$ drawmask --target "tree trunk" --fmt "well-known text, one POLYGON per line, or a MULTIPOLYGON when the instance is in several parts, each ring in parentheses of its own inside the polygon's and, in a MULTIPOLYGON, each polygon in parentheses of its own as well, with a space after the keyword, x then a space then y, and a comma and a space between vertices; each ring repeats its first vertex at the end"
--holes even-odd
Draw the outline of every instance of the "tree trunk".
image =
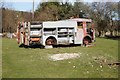
POLYGON ((113 36, 113 31, 110 31, 110 36, 113 36))
POLYGON ((101 31, 98 31, 99 34, 98 37, 102 36, 101 35, 101 31))
POLYGON ((105 37, 105 32, 104 31, 100 31, 103 33, 101 33, 101 37, 105 37))

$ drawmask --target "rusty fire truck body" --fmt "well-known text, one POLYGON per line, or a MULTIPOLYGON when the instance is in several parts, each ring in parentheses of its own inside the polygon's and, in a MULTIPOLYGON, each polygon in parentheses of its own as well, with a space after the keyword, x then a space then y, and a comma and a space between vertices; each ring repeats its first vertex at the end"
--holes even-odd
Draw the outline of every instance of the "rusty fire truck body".
POLYGON ((38 22, 29 22, 19 23, 17 30, 18 37, 17 39, 19 44, 23 44, 29 46, 33 44, 40 44, 44 46, 49 45, 58 45, 62 44, 62 45, 79 44, 87 44, 95 41, 95 31, 92 25, 92 20, 90 19, 76 18, 74 19, 62 20, 58 21, 54 21, 38 22))

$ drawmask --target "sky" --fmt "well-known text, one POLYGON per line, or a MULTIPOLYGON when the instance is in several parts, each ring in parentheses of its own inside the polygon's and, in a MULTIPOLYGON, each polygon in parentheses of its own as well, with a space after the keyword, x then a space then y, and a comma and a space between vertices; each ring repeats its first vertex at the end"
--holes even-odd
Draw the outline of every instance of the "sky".
MULTIPOLYGON (((33 3, 31 2, 15 2, 14 1, 13 6, 15 10, 26 11, 32 11, 32 7, 33 3)), ((35 1, 34 6, 36 10, 39 3, 36 3, 35 1)))
MULTIPOLYGON (((19 11, 28 11, 29 12, 32 11, 33 0, 3 0, 5 2, 5 6, 19 11)), ((77 1, 82 1, 82 2, 84 1, 84 2, 93 2, 93 1, 112 1, 112 2, 119 2, 120 0, 77 0, 77 1)), ((38 5, 40 2, 46 2, 47 0, 34 0, 34 7, 35 7, 35 9, 37 9, 38 5)), ((75 0, 61 0, 63 3, 64 1, 74 2, 75 0)), ((59 1, 60 1, 60 0, 59 1)))
MULTIPOLYGON (((33 2, 5 2, 5 7, 9 8, 20 11, 28 11, 28 12, 32 11, 32 8, 33 2)), ((37 9, 37 7, 40 2, 35 2, 34 5, 35 9, 37 9)))

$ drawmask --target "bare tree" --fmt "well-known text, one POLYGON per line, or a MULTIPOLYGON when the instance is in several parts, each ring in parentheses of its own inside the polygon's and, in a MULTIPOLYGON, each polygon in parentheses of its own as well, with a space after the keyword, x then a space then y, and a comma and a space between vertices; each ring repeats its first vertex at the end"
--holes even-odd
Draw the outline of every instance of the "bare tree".
POLYGON ((3 8, 4 6, 4 1, 2 0, 0 0, 0 8, 3 8))
POLYGON ((99 36, 104 36, 106 32, 106 31, 110 31, 112 37, 113 34, 112 34, 115 29, 114 22, 113 18, 114 18, 117 13, 118 15, 117 11, 118 7, 117 9, 117 4, 113 2, 95 2, 93 3, 92 4, 92 11, 91 9, 92 14, 91 14, 93 18, 96 23, 97 28, 96 26, 98 33, 99 31, 99 36))
POLYGON ((1 0, 0 1, 0 34, 2 31, 2 9, 4 5, 4 2, 1 0))

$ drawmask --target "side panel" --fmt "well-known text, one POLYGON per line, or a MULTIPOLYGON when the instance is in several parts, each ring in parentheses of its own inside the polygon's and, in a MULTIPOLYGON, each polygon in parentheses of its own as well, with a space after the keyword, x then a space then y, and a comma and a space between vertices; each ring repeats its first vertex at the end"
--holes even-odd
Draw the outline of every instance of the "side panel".
POLYGON ((68 45, 69 44, 73 44, 74 38, 74 28, 75 26, 71 27, 63 27, 65 28, 59 27, 58 30, 58 44, 64 44, 68 45))
POLYGON ((69 44, 69 40, 66 36, 66 39, 65 37, 63 38, 58 38, 57 43, 60 44, 69 44))
POLYGON ((75 34, 74 44, 82 44, 83 43, 83 39, 84 35, 83 29, 80 29, 78 28, 76 33, 75 34))
POLYGON ((68 44, 73 43, 74 39, 74 36, 75 32, 74 27, 76 30, 77 24, 77 22, 75 21, 66 21, 62 20, 64 21, 57 21, 43 22, 43 28, 46 29, 44 28, 48 29, 53 28, 57 28, 55 29, 57 30, 52 32, 56 34, 51 34, 49 30, 45 31, 46 30, 43 30, 42 41, 41 42, 44 46, 45 44, 45 42, 48 37, 53 36, 56 38, 57 42, 57 44, 68 44), (47 33, 46 35, 44 34, 47 33))

